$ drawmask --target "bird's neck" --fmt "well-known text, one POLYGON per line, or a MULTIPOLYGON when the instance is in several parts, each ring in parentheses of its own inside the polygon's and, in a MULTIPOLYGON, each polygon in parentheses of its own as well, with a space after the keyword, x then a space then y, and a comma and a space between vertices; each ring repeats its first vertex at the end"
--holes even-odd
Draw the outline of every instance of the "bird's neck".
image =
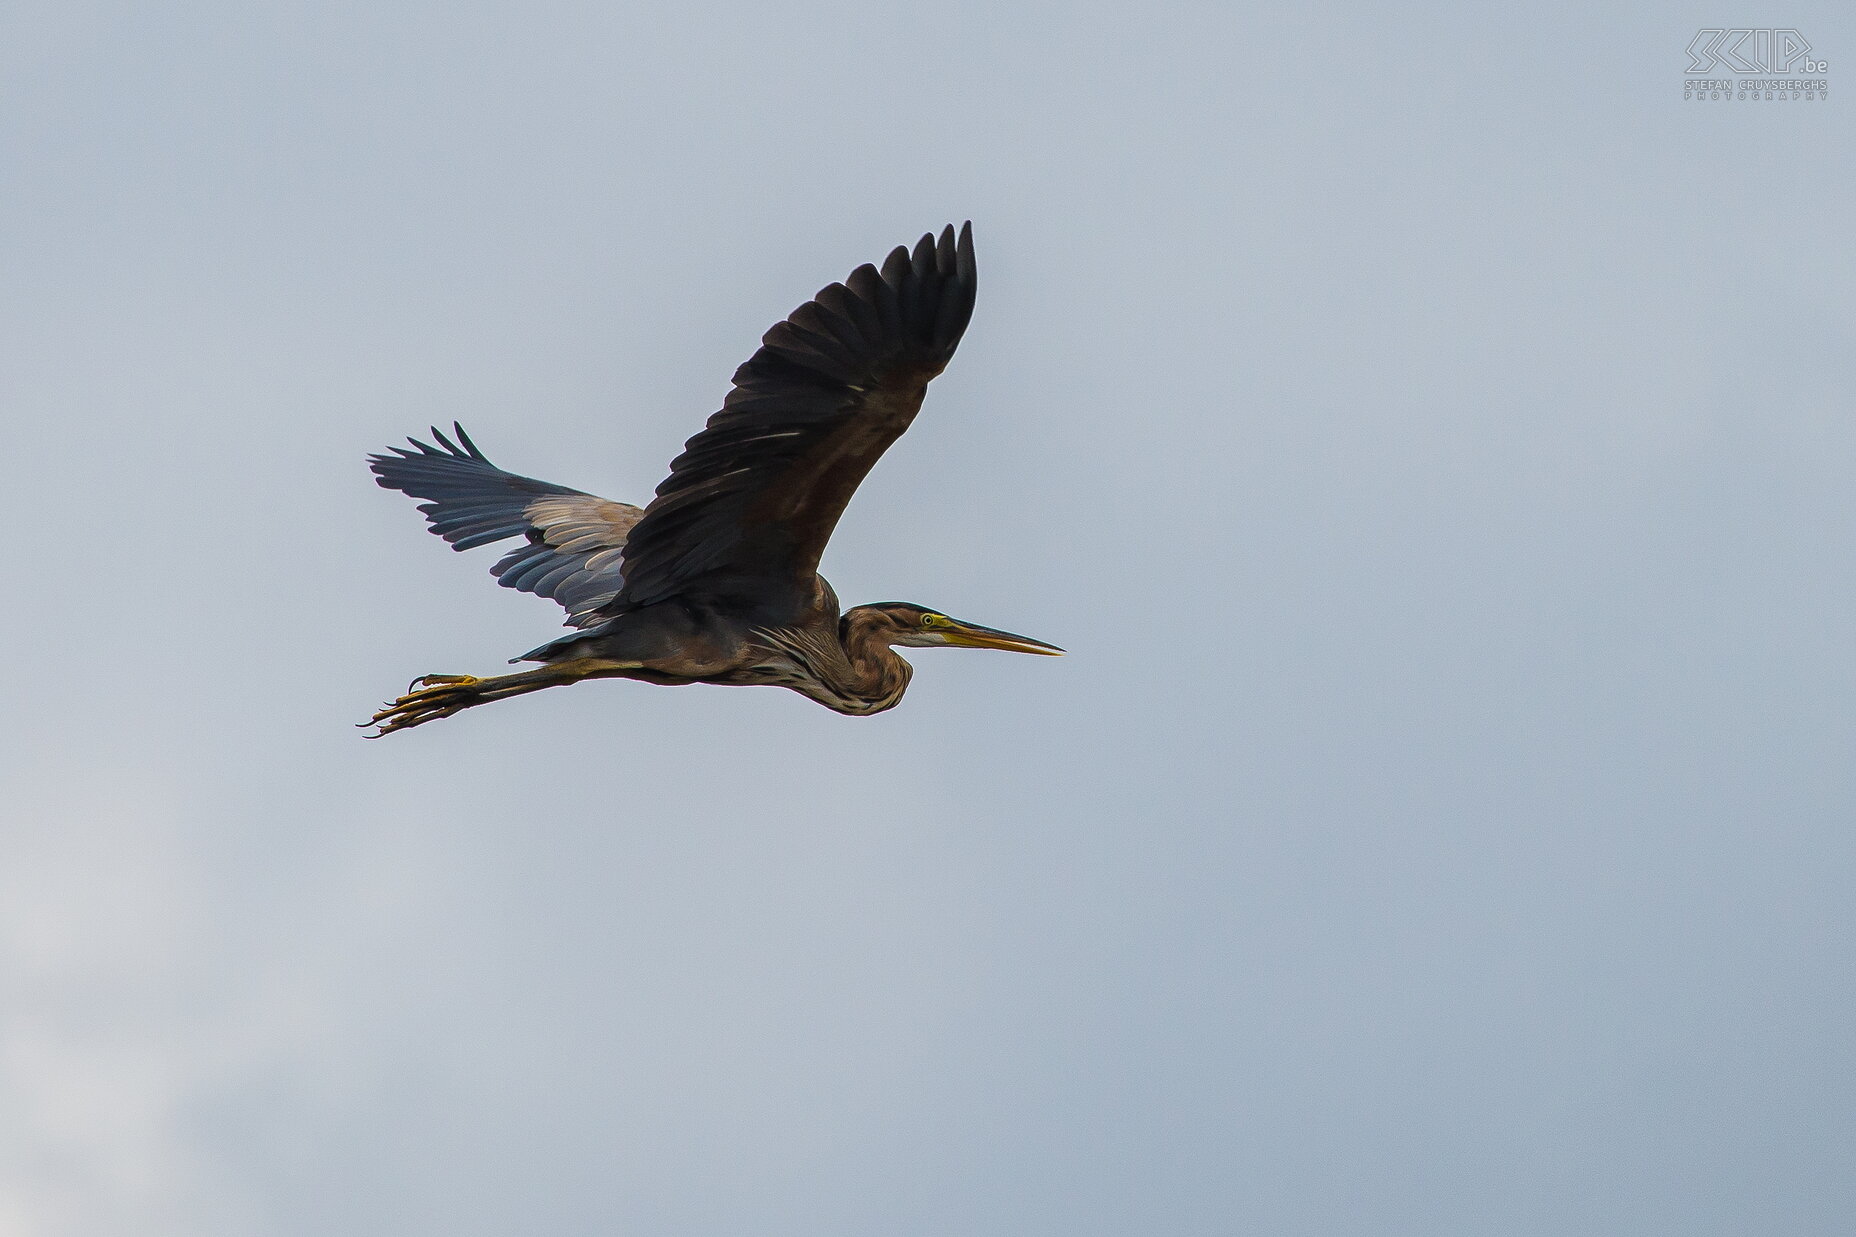
POLYGON ((841 703, 825 700, 829 706, 848 713, 874 713, 893 707, 902 698, 912 675, 911 665, 893 650, 884 636, 888 626, 882 616, 854 610, 841 619, 839 633, 843 654, 843 663, 832 666, 826 677, 832 680, 830 685, 842 698, 841 703))

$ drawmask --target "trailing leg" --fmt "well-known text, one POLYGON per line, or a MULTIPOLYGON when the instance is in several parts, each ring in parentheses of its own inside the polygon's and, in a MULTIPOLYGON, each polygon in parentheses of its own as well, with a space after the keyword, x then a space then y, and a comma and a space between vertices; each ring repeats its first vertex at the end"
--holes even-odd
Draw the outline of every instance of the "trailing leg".
POLYGON ((487 678, 452 675, 427 675, 415 680, 407 693, 375 713, 369 722, 360 725, 379 727, 376 733, 365 737, 375 738, 451 715, 466 708, 591 677, 611 677, 639 667, 640 663, 588 657, 553 663, 534 670, 487 678))

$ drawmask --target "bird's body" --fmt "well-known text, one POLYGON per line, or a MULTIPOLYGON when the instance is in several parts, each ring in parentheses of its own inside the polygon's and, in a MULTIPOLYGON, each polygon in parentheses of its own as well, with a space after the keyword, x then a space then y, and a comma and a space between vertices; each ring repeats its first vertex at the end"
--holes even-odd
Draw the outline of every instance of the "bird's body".
POLYGON ((655 610, 640 612, 638 622, 654 642, 669 632, 682 637, 670 641, 667 655, 655 657, 627 646, 626 619, 615 620, 616 631, 584 641, 592 657, 620 650, 641 653, 644 666, 627 676, 674 683, 699 682, 721 685, 788 687, 842 714, 861 715, 883 711, 899 702, 909 683, 912 668, 881 639, 888 626, 866 607, 840 618, 835 597, 826 586, 820 599, 800 612, 756 627, 738 628, 732 615, 718 614, 699 604, 661 603, 681 612, 669 617, 655 610))
POLYGON ((739 369, 726 404, 688 444, 650 505, 643 509, 506 472, 492 465, 462 429, 370 458, 379 484, 429 501, 421 506, 436 533, 461 550, 519 535, 525 540, 491 568, 503 585, 556 600, 577 630, 515 659, 542 663, 539 669, 490 678, 430 674, 371 720, 381 735, 505 697, 590 678, 788 687, 842 714, 863 715, 892 708, 908 687, 912 669, 891 647, 968 646, 1057 654, 1055 646, 958 621, 907 602, 860 606, 841 614, 836 594, 817 572, 818 559, 845 505, 872 464, 912 421, 930 381, 950 359, 972 312, 976 276, 969 229, 892 252, 882 269, 862 266, 844 284, 833 284, 768 332, 758 353, 739 369))
POLYGON ((840 617, 836 595, 821 577, 816 595, 797 610, 763 612, 758 622, 744 620, 739 610, 696 599, 676 598, 618 616, 594 631, 550 642, 523 658, 557 664, 579 659, 639 664, 614 675, 665 684, 706 683, 718 685, 787 687, 844 714, 859 715, 883 711, 899 702, 909 682, 911 667, 881 639, 891 626, 870 606, 840 617))

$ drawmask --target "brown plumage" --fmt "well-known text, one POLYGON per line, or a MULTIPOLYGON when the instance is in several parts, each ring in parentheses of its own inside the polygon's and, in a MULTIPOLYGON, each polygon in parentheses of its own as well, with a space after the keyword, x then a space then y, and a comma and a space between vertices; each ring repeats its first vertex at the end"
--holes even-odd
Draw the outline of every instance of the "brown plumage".
POLYGON ((383 735, 493 700, 590 678, 618 677, 665 684, 697 682, 788 687, 845 714, 870 714, 895 706, 908 686, 911 668, 892 648, 955 645, 1055 654, 1055 646, 959 621, 907 602, 860 606, 840 615, 837 598, 816 567, 843 509, 873 464, 913 421, 929 383, 949 362, 973 312, 976 276, 970 225, 892 252, 881 269, 865 264, 769 330, 756 354, 738 369, 725 404, 689 442, 644 510, 494 467, 462 430, 369 458, 379 484, 429 501, 421 506, 434 531, 461 550, 517 535, 526 540, 491 568, 502 584, 559 601, 578 630, 515 659, 542 663, 542 668, 493 678, 428 674, 369 722, 383 735))

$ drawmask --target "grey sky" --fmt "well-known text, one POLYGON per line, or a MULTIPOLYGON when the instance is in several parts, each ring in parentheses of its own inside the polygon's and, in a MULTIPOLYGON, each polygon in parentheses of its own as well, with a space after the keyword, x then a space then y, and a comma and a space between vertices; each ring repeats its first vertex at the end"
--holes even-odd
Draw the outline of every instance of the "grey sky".
POLYGON ((1369 12, 1352 6, 770 6, 15 4, 0 31, 1 445, 15 530, 0 749, 0 1234, 22 1237, 593 1235, 1844 1234, 1856 1209, 1851 888, 1855 876, 1852 136, 1847 102, 1684 103, 1684 46, 1708 24, 1798 27, 1844 92, 1856 24, 1838 4, 1369 12), (454 417, 506 468, 641 502, 767 326, 816 289, 927 229, 972 218, 981 261, 980 307, 957 359, 850 510, 824 566, 846 603, 905 598, 1067 646, 1063 661, 925 650, 901 709, 847 720, 785 692, 599 684, 524 698, 370 745, 349 727, 418 672, 490 670, 557 631, 554 607, 493 587, 490 550, 454 556, 364 470, 363 454, 454 417))

